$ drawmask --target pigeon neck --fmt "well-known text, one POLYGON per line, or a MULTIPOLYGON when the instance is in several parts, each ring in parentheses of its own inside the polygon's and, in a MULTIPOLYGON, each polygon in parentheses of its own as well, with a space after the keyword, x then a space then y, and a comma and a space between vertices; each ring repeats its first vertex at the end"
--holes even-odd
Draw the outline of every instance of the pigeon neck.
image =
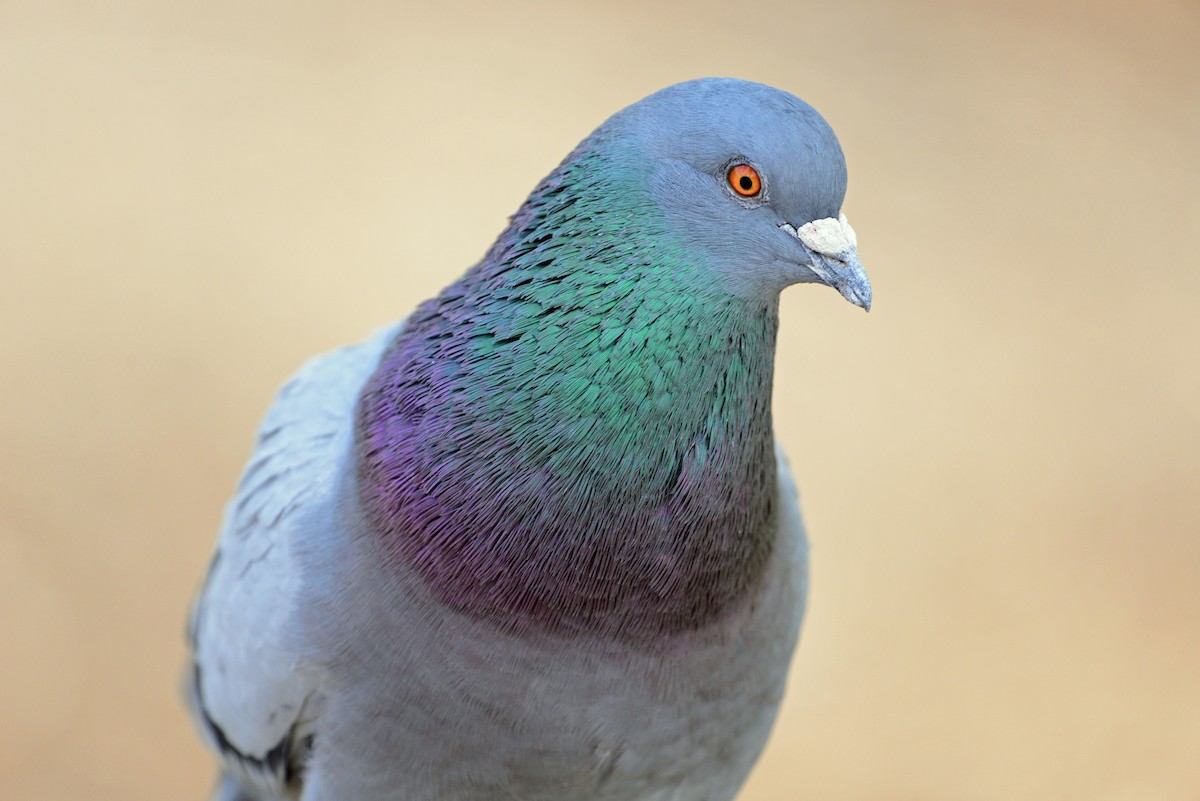
POLYGON ((360 491, 369 519, 394 559, 419 574, 442 603, 509 630, 648 641, 706 626, 746 596, 761 574, 773 545, 775 464, 769 406, 778 304, 731 297, 701 285, 683 254, 661 231, 643 229, 640 236, 603 234, 610 221, 555 188, 552 174, 479 266, 412 314, 364 390, 358 413, 360 491), (588 223, 571 227, 560 218, 528 207, 541 199, 588 223))

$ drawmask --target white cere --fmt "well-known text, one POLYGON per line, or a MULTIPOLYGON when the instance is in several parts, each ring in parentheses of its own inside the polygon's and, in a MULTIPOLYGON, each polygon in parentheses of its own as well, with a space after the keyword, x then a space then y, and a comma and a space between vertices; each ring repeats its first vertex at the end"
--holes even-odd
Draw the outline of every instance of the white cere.
POLYGON ((788 224, 780 226, 799 238, 803 244, 815 252, 832 257, 840 256, 855 250, 857 246, 856 235, 843 212, 838 219, 826 218, 811 221, 800 227, 798 231, 788 224))

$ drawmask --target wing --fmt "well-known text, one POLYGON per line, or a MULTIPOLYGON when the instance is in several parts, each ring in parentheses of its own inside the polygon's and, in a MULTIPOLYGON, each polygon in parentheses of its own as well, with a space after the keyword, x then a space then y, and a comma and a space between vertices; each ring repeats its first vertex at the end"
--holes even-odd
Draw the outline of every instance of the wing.
POLYGON ((382 330, 366 342, 317 357, 304 366, 278 393, 258 433, 255 448, 225 513, 222 529, 203 589, 193 609, 190 632, 192 646, 191 685, 193 711, 202 731, 229 771, 248 786, 274 794, 295 782, 311 747, 314 716, 320 702, 320 678, 294 646, 289 626, 300 588, 299 565, 293 551, 296 529, 313 509, 330 502, 339 458, 350 443, 354 408, 359 393, 397 328, 382 330))

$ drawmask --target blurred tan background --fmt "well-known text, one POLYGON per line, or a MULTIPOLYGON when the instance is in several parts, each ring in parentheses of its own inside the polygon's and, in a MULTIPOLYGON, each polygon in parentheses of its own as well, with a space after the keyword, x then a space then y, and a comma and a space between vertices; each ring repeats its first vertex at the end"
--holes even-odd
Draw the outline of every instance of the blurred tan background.
POLYGON ((203 799, 214 772, 178 700, 185 608, 204 569, 221 513, 271 393, 302 360, 398 318, 476 261, 533 184, 609 113, 668 83, 704 75, 735 75, 784 87, 813 103, 838 130, 852 171, 847 205, 877 297, 868 317, 823 288, 794 288, 785 295, 776 398, 778 431, 793 457, 813 541, 814 579, 809 616, 781 723, 743 799, 1099 799, 1200 799, 1200 82, 1200 8, 1194 2, 1116 3, 657 2, 441 4, 438 11, 386 2, 190 2, 0 3, 0 651, 0 799, 203 799))

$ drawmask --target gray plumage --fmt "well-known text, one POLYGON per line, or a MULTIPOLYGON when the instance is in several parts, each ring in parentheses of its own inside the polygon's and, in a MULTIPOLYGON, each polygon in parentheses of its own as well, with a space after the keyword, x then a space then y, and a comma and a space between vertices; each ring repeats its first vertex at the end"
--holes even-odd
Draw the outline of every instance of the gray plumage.
POLYGON ((841 207, 846 172, 835 137, 815 111, 784 92, 740 81, 704 80, 672 87, 611 118, 539 186, 482 263, 403 324, 308 363, 282 390, 269 411, 226 518, 207 581, 192 616, 193 712, 224 770, 215 801, 354 801, 495 800, 726 801, 734 796, 761 751, 777 712, 802 615, 807 582, 805 534, 787 464, 770 439, 769 395, 778 291, 792 282, 827 282, 863 308, 871 299, 841 207), (644 402, 648 429, 591 443, 578 432, 618 430, 593 415, 627 414, 644 402), (540 513, 511 520, 465 515, 454 503, 513 505, 517 498, 540 513), (589 532, 587 542, 529 547, 558 518, 589 532), (537 590, 583 558, 586 589, 537 590), (745 162, 762 175, 762 192, 743 197, 730 169, 745 162), (491 420, 448 452, 435 425, 476 425, 491 420), (488 460, 515 442, 516 451, 484 470, 466 470, 457 459, 488 460), (720 370, 689 368, 686 355, 707 350, 720 370), (501 334, 477 329, 484 319, 523 319, 501 334), (565 365, 599 364, 590 381, 574 381, 565 365), (631 465, 627 473, 588 470, 604 461, 631 465), (482 520, 467 532, 442 525, 457 519, 482 520), (511 385, 496 376, 518 369, 532 372, 511 385), (414 495, 410 464, 420 464, 421 494, 414 495), (615 502, 644 510, 625 518, 615 502), (419 525, 443 526, 422 540, 419 525), (503 402, 476 396, 485 385, 503 402))

